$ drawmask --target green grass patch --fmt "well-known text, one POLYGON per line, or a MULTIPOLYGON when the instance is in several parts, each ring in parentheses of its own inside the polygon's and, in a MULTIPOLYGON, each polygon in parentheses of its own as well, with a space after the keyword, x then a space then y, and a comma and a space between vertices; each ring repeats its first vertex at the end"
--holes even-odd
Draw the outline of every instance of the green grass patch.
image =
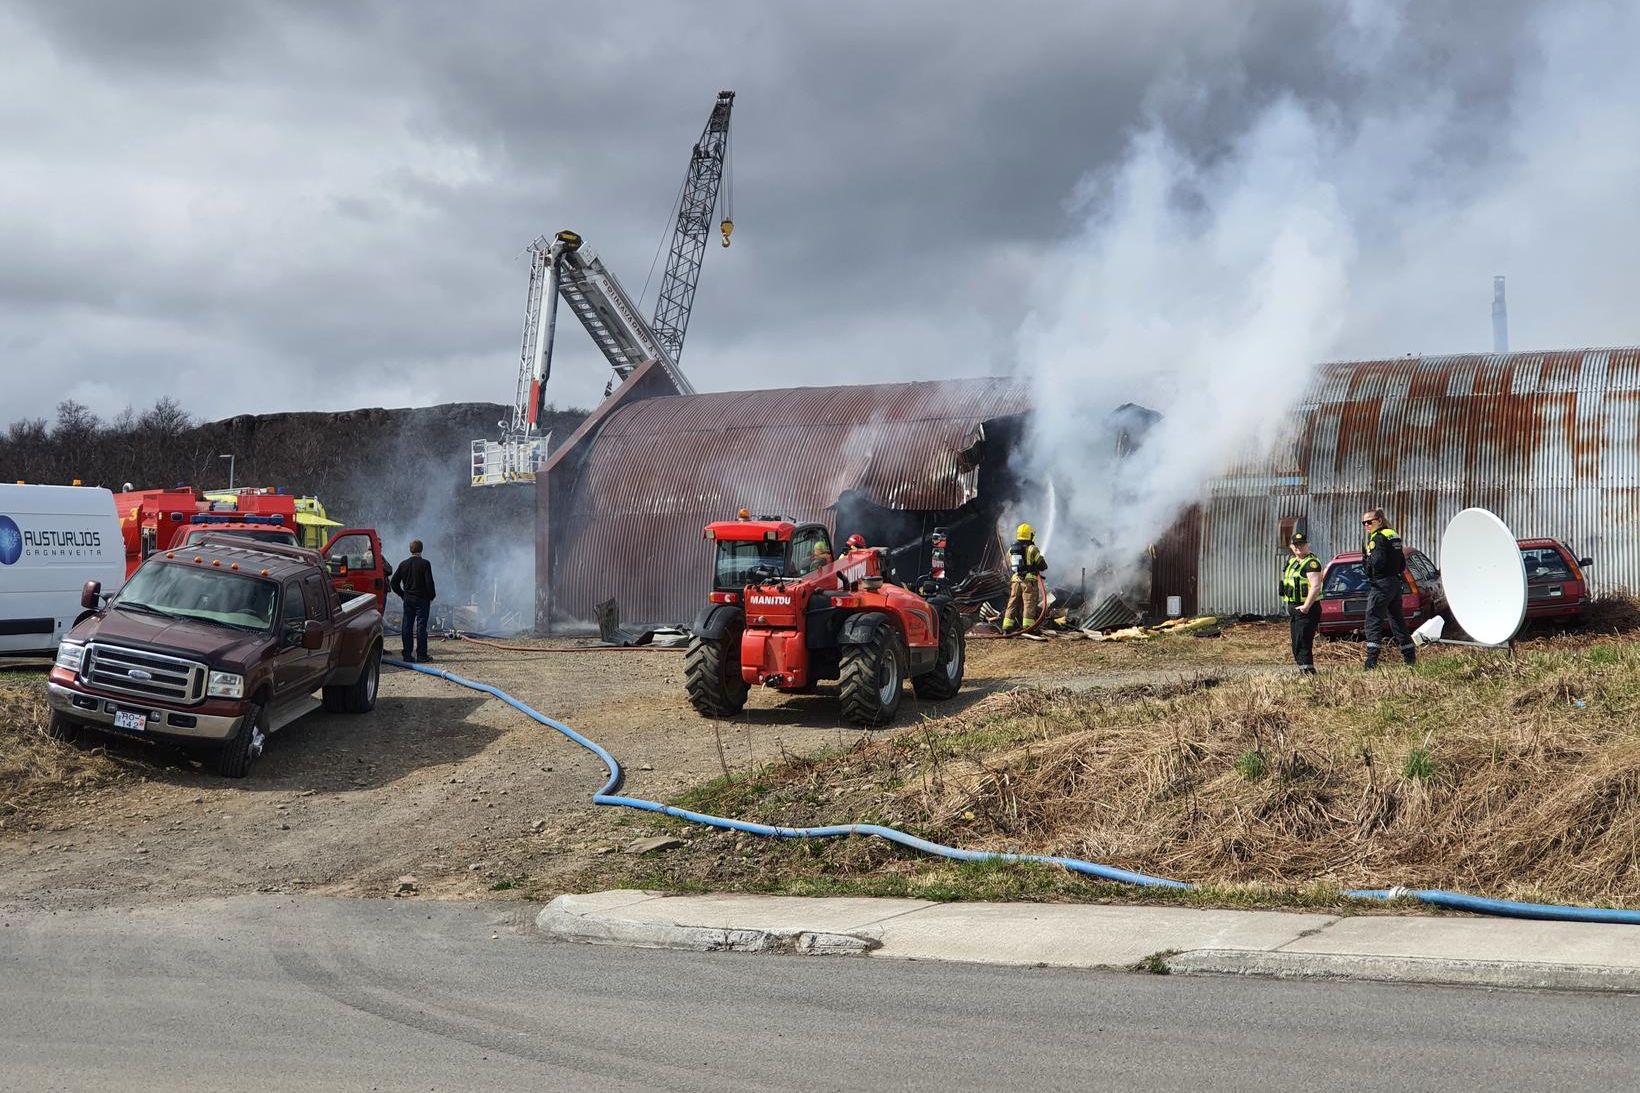
POLYGON ((1435 773, 1435 764, 1429 752, 1424 748, 1414 748, 1406 754, 1402 770, 1403 777, 1410 781, 1427 781, 1433 778, 1435 773))

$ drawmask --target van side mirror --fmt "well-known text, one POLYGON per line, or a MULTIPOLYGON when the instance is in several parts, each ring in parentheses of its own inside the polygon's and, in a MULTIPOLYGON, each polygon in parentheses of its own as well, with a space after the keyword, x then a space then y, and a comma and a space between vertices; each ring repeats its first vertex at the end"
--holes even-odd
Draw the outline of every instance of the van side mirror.
POLYGON ((1592 558, 1586 557, 1578 559, 1578 565, 1581 567, 1586 568, 1592 565, 1594 561, 1592 558))
POLYGON ((101 605, 101 585, 99 580, 87 580, 82 588, 81 603, 82 607, 89 610, 98 610, 101 605))
POLYGON ((300 644, 303 649, 311 651, 322 649, 324 640, 324 626, 316 620, 308 620, 303 627, 300 644))

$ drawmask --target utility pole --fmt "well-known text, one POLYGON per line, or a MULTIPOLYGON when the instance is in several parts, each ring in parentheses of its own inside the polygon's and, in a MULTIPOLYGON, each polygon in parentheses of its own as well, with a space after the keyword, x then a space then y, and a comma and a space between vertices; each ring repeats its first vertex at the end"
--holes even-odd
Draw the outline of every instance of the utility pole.
POLYGON ((228 476, 228 484, 227 489, 231 492, 234 488, 234 471, 235 457, 231 454, 221 454, 218 459, 227 460, 229 465, 228 476))

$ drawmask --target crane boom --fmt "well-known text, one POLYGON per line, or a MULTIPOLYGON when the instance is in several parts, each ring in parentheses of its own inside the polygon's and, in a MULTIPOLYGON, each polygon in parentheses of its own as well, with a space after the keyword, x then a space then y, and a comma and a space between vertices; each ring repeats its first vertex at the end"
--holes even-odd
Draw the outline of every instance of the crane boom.
MULTIPOLYGON (((501 422, 501 441, 472 441, 472 485, 479 486, 532 480, 545 461, 551 438, 538 430, 545 408, 545 386, 550 374, 558 299, 562 299, 576 315, 621 380, 625 380, 645 361, 656 360, 681 394, 695 393, 678 364, 728 155, 728 126, 735 92, 720 92, 700 138, 695 144, 680 201, 669 257, 652 324, 646 321, 615 276, 594 253, 583 249, 581 237, 568 230, 536 239, 530 246, 531 270, 515 399, 511 421, 501 422)), ((725 247, 733 224, 726 218, 722 226, 725 247)))
POLYGON ((730 114, 736 93, 722 90, 717 98, 699 141, 695 144, 679 205, 676 226, 652 326, 675 363, 680 357, 719 193, 728 152, 730 114))

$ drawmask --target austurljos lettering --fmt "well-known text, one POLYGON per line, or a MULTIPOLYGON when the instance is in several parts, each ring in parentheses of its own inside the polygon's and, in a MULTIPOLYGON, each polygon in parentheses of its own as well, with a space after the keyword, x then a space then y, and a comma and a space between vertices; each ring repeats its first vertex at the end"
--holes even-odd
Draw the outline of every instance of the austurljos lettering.
POLYGON ((73 531, 24 529, 22 532, 24 549, 31 549, 100 548, 102 544, 100 530, 83 530, 73 531))

